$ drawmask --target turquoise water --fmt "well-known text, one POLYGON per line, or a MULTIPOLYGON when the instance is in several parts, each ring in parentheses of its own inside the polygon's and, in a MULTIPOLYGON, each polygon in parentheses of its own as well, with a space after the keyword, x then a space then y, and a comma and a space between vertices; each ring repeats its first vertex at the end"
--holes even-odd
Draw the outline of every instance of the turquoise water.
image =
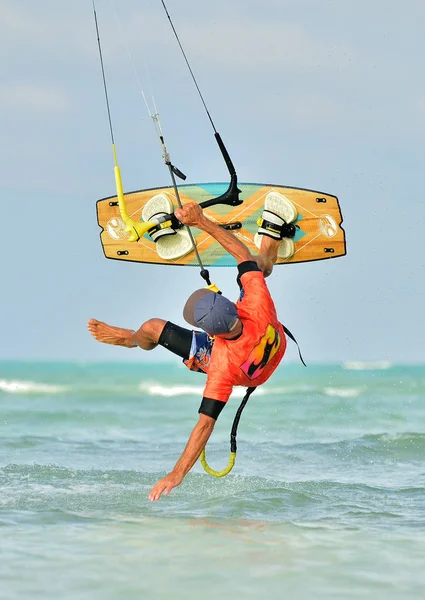
MULTIPOLYGON (((87 599, 144 599, 232 598, 360 598, 405 599, 422 597, 425 579, 425 366, 397 366, 386 363, 314 366, 282 365, 267 384, 253 395, 240 421, 236 467, 228 477, 218 480, 206 475, 198 463, 179 488, 153 505, 147 500, 150 487, 170 470, 181 453, 197 417, 204 379, 178 364, 143 364, 136 364, 0 363, 0 598, 87 599)), ((227 465, 231 422, 244 391, 239 389, 221 415, 208 447, 208 461, 217 470, 227 465)))

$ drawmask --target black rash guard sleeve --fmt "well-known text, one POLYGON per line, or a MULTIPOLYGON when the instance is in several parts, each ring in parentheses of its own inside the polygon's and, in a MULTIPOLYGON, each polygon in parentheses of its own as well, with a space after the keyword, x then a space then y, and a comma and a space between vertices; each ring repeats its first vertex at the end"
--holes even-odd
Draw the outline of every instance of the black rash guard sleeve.
POLYGON ((225 406, 226 402, 221 401, 205 397, 203 397, 200 407, 198 411, 199 414, 203 414, 212 418, 216 420, 225 406))
POLYGON ((241 278, 245 273, 253 271, 260 271, 261 273, 261 269, 257 266, 259 265, 254 261, 246 261, 241 263, 237 266, 238 270, 237 282, 239 286, 240 289, 242 289, 241 278))

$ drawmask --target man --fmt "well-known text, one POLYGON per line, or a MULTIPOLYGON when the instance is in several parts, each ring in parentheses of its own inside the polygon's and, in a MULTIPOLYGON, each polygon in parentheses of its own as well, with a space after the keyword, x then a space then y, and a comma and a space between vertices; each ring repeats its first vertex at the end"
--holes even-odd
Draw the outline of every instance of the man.
POLYGON ((199 411, 199 420, 192 432, 182 455, 171 472, 152 488, 148 499, 155 501, 179 485, 198 459, 213 430, 216 420, 228 399, 235 384, 254 388, 266 381, 277 367, 283 356, 286 348, 286 340, 283 327, 278 321, 275 308, 264 279, 270 274, 276 261, 281 238, 278 229, 284 226, 286 220, 296 220, 296 211, 289 201, 282 212, 274 207, 275 213, 264 211, 263 216, 267 217, 258 232, 262 234, 260 255, 254 257, 246 246, 232 234, 205 217, 199 205, 191 202, 174 212, 176 216, 183 224, 201 229, 216 239, 226 251, 236 259, 238 266, 238 281, 242 293, 236 305, 221 295, 205 290, 199 290, 190 296, 184 309, 184 317, 190 324, 202 328, 203 332, 188 330, 158 318, 149 319, 136 331, 111 326, 93 319, 88 321, 88 329, 95 339, 101 342, 130 348, 139 347, 145 350, 153 350, 158 344, 181 356, 190 370, 207 372, 207 381, 202 402, 199 411))

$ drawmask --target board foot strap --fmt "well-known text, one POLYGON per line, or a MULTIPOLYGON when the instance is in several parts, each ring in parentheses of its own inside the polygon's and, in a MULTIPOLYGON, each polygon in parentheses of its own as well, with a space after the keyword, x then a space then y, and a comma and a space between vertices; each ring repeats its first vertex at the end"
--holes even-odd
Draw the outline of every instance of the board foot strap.
POLYGON ((183 257, 193 250, 193 245, 188 232, 182 229, 175 229, 180 225, 174 214, 174 206, 170 198, 163 192, 152 197, 145 205, 142 212, 142 219, 146 222, 150 221, 155 223, 155 226, 149 229, 148 233, 155 244, 157 253, 162 259, 171 261, 183 257))

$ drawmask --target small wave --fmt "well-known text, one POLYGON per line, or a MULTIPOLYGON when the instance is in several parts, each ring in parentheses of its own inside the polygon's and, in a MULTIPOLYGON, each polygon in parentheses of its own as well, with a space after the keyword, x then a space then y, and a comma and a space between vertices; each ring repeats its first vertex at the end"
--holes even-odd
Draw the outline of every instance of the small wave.
MULTIPOLYGON (((204 385, 195 385, 181 384, 169 385, 154 381, 145 381, 140 383, 118 384, 98 383, 90 385, 71 384, 67 385, 61 385, 30 381, 0 379, 0 392, 11 394, 56 394, 70 392, 98 395, 143 393, 150 396, 159 397, 202 396, 204 389, 204 385)), ((307 386, 285 386, 281 387, 270 387, 260 388, 256 391, 256 395, 278 395, 294 393, 302 393, 315 390, 307 386)), ((241 398, 245 395, 246 391, 245 387, 236 387, 232 393, 232 397, 241 398)))
POLYGON ((339 397, 344 398, 353 398, 357 397, 361 394, 363 390, 359 388, 334 388, 328 387, 324 389, 324 393, 329 396, 339 397))
POLYGON ((153 396, 158 396, 169 397, 187 395, 202 395, 204 388, 203 386, 178 385, 168 386, 157 384, 150 384, 142 383, 144 384, 139 384, 138 389, 140 391, 145 392, 153 396))
MULTIPOLYGON (((194 395, 198 396, 203 394, 204 386, 188 385, 162 385, 155 382, 147 383, 145 382, 138 385, 138 390, 153 396, 159 396, 168 397, 188 395, 194 395)), ((256 396, 263 395, 279 395, 304 393, 318 391, 317 387, 304 385, 289 386, 269 387, 260 387, 255 391, 256 396)), ((243 397, 246 392, 246 388, 242 387, 233 388, 232 397, 243 397)))
POLYGON ((41 393, 46 394, 54 394, 67 391, 69 390, 69 386, 38 383, 30 381, 10 380, 0 379, 0 391, 17 394, 25 394, 32 393, 37 394, 41 393))
POLYGON ((423 461, 425 454, 425 434, 414 432, 387 432, 379 434, 367 434, 357 441, 360 451, 367 453, 372 452, 375 456, 379 456, 392 459, 396 461, 423 461))
MULTIPOLYGON (((130 382, 126 384, 110 384, 106 382, 85 385, 77 384, 52 384, 31 381, 0 379, 0 391, 9 394, 47 394, 51 395, 63 393, 74 393, 90 395, 145 394, 149 396, 158 397, 202 396, 204 389, 204 385, 176 384, 169 385, 156 381, 130 382)), ((277 396, 322 393, 329 396, 337 396, 343 398, 351 398, 359 396, 365 388, 343 388, 331 387, 321 388, 316 386, 301 384, 293 385, 289 384, 282 386, 261 386, 256 391, 256 396, 277 396)), ((246 387, 235 387, 232 393, 233 398, 242 398, 246 392, 246 387)))
POLYGON ((425 433, 413 432, 384 432, 386 433, 374 434, 365 434, 364 439, 376 440, 383 443, 388 444, 392 443, 397 444, 415 445, 425 447, 425 433))
POLYGON ((343 363, 343 368, 346 370, 355 370, 359 371, 368 370, 384 370, 389 369, 393 366, 391 362, 387 361, 377 361, 373 362, 363 361, 348 361, 343 363))
MULTIPOLYGON (((144 383, 138 385, 138 390, 153 396, 171 397, 187 395, 191 395, 202 396, 204 390, 204 386, 174 385, 169 386, 157 384, 148 384, 144 383)), ((232 397, 243 397, 247 390, 242 387, 240 388, 235 388, 232 393, 232 397)), ((260 394, 270 393, 270 390, 258 390, 256 394, 260 394)))
POLYGON ((350 439, 346 439, 334 442, 312 443, 303 443, 293 446, 295 451, 304 449, 310 451, 316 455, 323 453, 327 455, 333 454, 340 459, 344 456, 344 461, 351 459, 356 462, 360 460, 363 462, 373 459, 374 462, 378 460, 390 460, 395 462, 404 461, 423 461, 425 454, 425 433, 407 432, 383 432, 385 433, 366 434, 358 438, 350 439))

